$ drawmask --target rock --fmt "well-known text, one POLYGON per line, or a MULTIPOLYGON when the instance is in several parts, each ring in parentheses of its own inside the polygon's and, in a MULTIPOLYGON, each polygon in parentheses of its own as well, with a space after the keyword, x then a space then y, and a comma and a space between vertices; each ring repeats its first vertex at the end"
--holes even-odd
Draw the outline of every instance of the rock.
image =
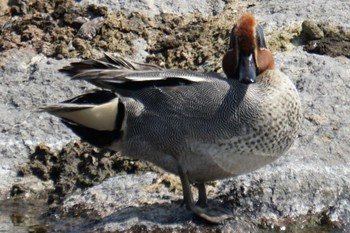
POLYGON ((77 36, 82 38, 90 40, 94 38, 98 32, 102 27, 105 20, 103 17, 98 17, 84 23, 83 24, 80 28, 77 34, 77 36))
POLYGON ((323 55, 328 55, 334 57, 343 55, 350 58, 350 29, 345 29, 344 27, 332 25, 330 23, 326 22, 310 20, 305 20, 302 24, 302 30, 301 37, 305 44, 304 49, 306 51, 323 55))
POLYGON ((226 1, 221 0, 207 1, 195 0, 191 1, 183 0, 176 1, 166 0, 162 1, 140 0, 111 1, 107 0, 98 1, 92 0, 83 0, 78 2, 80 5, 93 4, 107 6, 110 10, 115 11, 123 11, 129 13, 137 11, 142 12, 147 15, 151 17, 161 13, 176 13, 180 15, 186 15, 198 12, 204 15, 216 15, 220 13, 223 9, 226 1))
POLYGON ((37 55, 34 50, 29 48, 18 50, 10 50, 2 53, 0 61, 0 75, 2 84, 0 87, 0 97, 3 101, 0 108, 1 114, 0 122, 1 128, 0 141, 1 155, 0 175, 7 178, 0 180, 0 195, 3 199, 10 189, 11 183, 15 182, 18 165, 27 161, 29 156, 33 151, 36 144, 44 143, 55 148, 59 148, 75 137, 57 121, 37 112, 37 107, 48 102, 56 102, 73 96, 73 93, 81 93, 87 86, 84 84, 72 85, 71 81, 56 71, 68 62, 49 59, 42 55, 37 55), (58 139, 57 135, 50 134, 55 131, 62 136, 58 139))
POLYGON ((340 23, 343 28, 350 29, 350 24, 348 10, 349 6, 347 5, 350 3, 344 3, 344 1, 338 0, 332 2, 332 5, 330 5, 328 0, 318 0, 316 5, 311 1, 300 0, 296 0, 292 2, 283 2, 283 4, 279 1, 261 0, 259 3, 249 9, 253 14, 257 15, 257 21, 262 22, 262 26, 268 31, 271 29, 277 30, 277 29, 290 24, 294 22, 299 22, 301 26, 301 24, 304 20, 309 19, 316 19, 319 21, 327 22, 334 25, 339 25, 340 23))
POLYGON ((324 37, 324 35, 323 31, 317 24, 314 20, 305 20, 302 24, 302 32, 308 40, 311 40, 320 39, 324 37))
MULTIPOLYGON (((0 128, 0 175, 7 178, 0 180, 0 229, 10 232, 28 232, 27 226, 37 226, 41 231, 84 232, 108 232, 119 231, 138 232, 183 231, 202 232, 240 232, 303 231, 308 230, 318 232, 325 229, 332 231, 336 227, 345 232, 350 231, 350 150, 349 146, 350 136, 350 101, 348 97, 350 77, 349 72, 350 60, 337 52, 334 56, 311 54, 303 50, 302 44, 294 43, 300 35, 302 22, 307 19, 318 19, 317 24, 326 36, 346 35, 350 27, 349 2, 338 0, 334 1, 320 0, 317 4, 303 0, 288 2, 262 0, 250 5, 242 3, 213 1, 181 8, 176 4, 188 5, 180 1, 175 3, 144 1, 133 2, 123 1, 103 2, 114 14, 107 14, 103 7, 99 14, 107 19, 100 32, 91 41, 80 38, 73 39, 76 33, 70 24, 58 25, 49 18, 38 17, 38 21, 28 13, 23 20, 6 15, 0 19, 6 40, 0 41, 2 55, 0 59, 0 100, 0 128), (88 150, 78 156, 75 161, 69 159, 72 169, 61 173, 71 186, 64 186, 53 210, 47 210, 48 205, 37 211, 13 211, 12 206, 30 206, 28 198, 39 197, 47 203, 48 194, 61 186, 49 176, 65 157, 53 164, 55 154, 68 148, 77 149, 67 143, 77 138, 54 117, 34 111, 41 104, 58 102, 72 97, 94 87, 86 83, 72 81, 56 71, 73 60, 56 60, 37 53, 44 26, 49 25, 55 29, 52 34, 45 35, 45 44, 52 57, 57 45, 64 42, 66 47, 57 49, 68 57, 77 56, 85 49, 90 51, 83 56, 100 56, 99 50, 122 51, 141 61, 145 58, 173 66, 214 71, 219 70, 221 53, 226 47, 228 34, 236 15, 248 10, 253 12, 265 30, 267 40, 276 41, 275 52, 276 65, 294 81, 300 93, 304 110, 303 126, 298 139, 287 155, 270 165, 249 174, 213 183, 209 189, 211 202, 221 202, 231 207, 235 217, 219 226, 211 226, 196 218, 181 205, 181 194, 173 178, 165 177, 163 173, 151 169, 140 170, 134 173, 127 169, 131 164, 119 159, 124 165, 124 172, 110 173, 114 160, 93 156, 88 150), (11 30, 17 25, 20 29, 25 26, 25 22, 37 22, 35 26, 39 28, 26 36, 27 41, 21 41, 21 35, 13 34, 11 30), (34 157, 35 147, 40 143, 51 147, 52 152, 41 150, 42 157, 34 157), (198 6, 202 6, 206 16, 186 15, 198 6), (127 11, 142 10, 148 15, 136 13, 115 13, 116 8, 127 11), (156 15, 166 9, 172 12, 181 12, 182 16, 167 14, 156 15), (88 185, 82 187, 76 184, 76 176, 81 178, 80 182, 88 185), (85 179, 78 167, 89 171, 85 179), (159 52, 149 56, 150 48, 159 52), (35 224, 24 219, 36 218, 35 224), (103 170, 100 177, 95 166, 103 170), (42 222, 37 216, 44 212, 42 222), (14 228, 13 223, 24 226, 14 228), (21 172, 24 177, 16 176, 21 172), (113 176, 100 183, 108 176, 113 176)), ((70 8, 61 8, 49 13, 54 19, 65 18, 71 22, 78 16, 79 11, 67 13, 70 8)), ((66 167, 62 161, 62 171, 66 167)))

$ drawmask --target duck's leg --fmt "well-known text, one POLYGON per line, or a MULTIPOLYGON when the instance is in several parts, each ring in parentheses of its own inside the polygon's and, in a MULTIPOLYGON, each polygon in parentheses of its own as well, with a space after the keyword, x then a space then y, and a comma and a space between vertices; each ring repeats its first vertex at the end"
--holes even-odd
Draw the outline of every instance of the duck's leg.
POLYGON ((203 208, 206 207, 207 207, 207 198, 205 184, 203 183, 197 183, 198 195, 198 200, 196 205, 203 208))
POLYGON ((193 205, 193 196, 191 191, 190 182, 189 182, 187 174, 183 172, 182 168, 179 166, 178 170, 182 186, 183 192, 183 200, 185 204, 187 209, 190 210, 191 210, 193 205))
MULTIPOLYGON (((179 174, 182 185, 183 192, 184 202, 187 208, 188 209, 192 211, 193 213, 209 222, 213 223, 218 224, 222 222, 229 217, 226 213, 211 210, 209 209, 199 207, 201 206, 194 205, 193 196, 191 190, 190 183, 187 174, 183 171, 181 167, 179 167, 179 174)), ((200 197, 200 202, 206 202, 206 196, 204 184, 203 182, 199 187, 200 197)))

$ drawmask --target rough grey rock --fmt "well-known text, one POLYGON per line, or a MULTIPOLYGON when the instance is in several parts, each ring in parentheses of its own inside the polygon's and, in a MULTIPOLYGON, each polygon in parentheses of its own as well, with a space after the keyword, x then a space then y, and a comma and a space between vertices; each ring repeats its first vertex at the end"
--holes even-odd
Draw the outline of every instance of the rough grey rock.
POLYGON ((350 29, 350 14, 349 16, 350 8, 350 3, 346 0, 338 0, 334 1, 328 0, 297 0, 293 1, 273 0, 274 1, 266 0, 262 0, 249 9, 254 14, 265 30, 276 29, 283 26, 286 26, 292 23, 297 22, 301 24, 301 22, 307 19, 313 19, 328 22, 335 25, 341 24, 344 28, 350 29))
POLYGON ((117 11, 124 11, 129 13, 136 11, 141 11, 150 16, 151 17, 158 14, 163 13, 176 13, 180 15, 186 15, 192 13, 200 13, 204 15, 215 15, 221 12, 226 2, 222 0, 213 0, 209 1, 195 0, 192 1, 182 0, 175 1, 171 0, 158 1, 148 0, 124 0, 120 1, 102 0, 82 0, 79 4, 94 4, 107 6, 110 10, 117 11))
POLYGON ((135 225, 144 224, 151 226, 155 226, 159 224, 166 226, 181 224, 184 219, 191 219, 191 213, 182 208, 179 203, 171 203, 175 200, 178 200, 182 196, 175 196, 174 193, 165 188, 160 192, 152 192, 150 188, 153 180, 157 179, 158 175, 151 172, 147 172, 141 176, 135 175, 119 175, 109 179, 99 185, 87 190, 81 194, 71 195, 64 203, 60 211, 64 213, 71 213, 76 205, 83 206, 82 210, 85 208, 92 212, 104 220, 92 225, 88 220, 82 224, 70 225, 70 231, 75 232, 84 232, 88 229, 91 230, 104 229, 105 231, 126 230, 135 225))
POLYGON ((0 125, 1 129, 0 140, 0 152, 1 156, 0 171, 0 176, 7 179, 0 179, 0 199, 3 199, 5 195, 16 180, 16 171, 17 165, 26 161, 36 145, 40 143, 44 143, 56 148, 60 147, 76 137, 56 120, 45 114, 37 112, 37 107, 48 102, 52 102, 62 101, 86 90, 90 86, 85 83, 74 83, 68 78, 58 72, 58 69, 69 62, 49 59, 42 55, 37 55, 30 49, 23 49, 19 50, 11 50, 3 53, 0 62, 0 77, 1 81, 0 90, 0 125))

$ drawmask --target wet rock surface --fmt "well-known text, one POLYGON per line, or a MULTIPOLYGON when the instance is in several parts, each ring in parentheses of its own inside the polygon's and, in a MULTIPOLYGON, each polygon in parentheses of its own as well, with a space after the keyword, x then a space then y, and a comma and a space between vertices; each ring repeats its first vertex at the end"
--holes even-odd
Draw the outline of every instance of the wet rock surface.
POLYGON ((175 8, 168 13, 159 11, 161 6, 147 5, 147 1, 140 1, 139 10, 135 13, 126 1, 120 1, 122 11, 117 10, 119 6, 106 1, 102 6, 90 1, 82 1, 78 4, 73 1, 12 1, 8 4, 1 0, 0 79, 0 115, 0 175, 5 178, 0 180, 0 229, 9 232, 204 232, 345 232, 350 230, 350 175, 349 121, 350 103, 348 98, 350 77, 349 42, 350 3, 343 1, 334 1, 331 5, 322 0, 316 5, 309 1, 296 1, 292 3, 277 0, 256 2, 220 1, 207 1, 204 5, 209 6, 205 14, 190 14, 191 6, 179 14, 175 8), (66 58, 88 58, 101 56, 103 52, 115 52, 140 61, 145 61, 169 68, 174 67, 204 71, 220 71, 222 56, 227 47, 228 35, 236 18, 244 11, 253 12, 264 28, 268 45, 275 53, 276 63, 280 69, 290 77, 300 92, 304 110, 303 126, 298 139, 287 155, 274 163, 250 174, 211 183, 208 188, 211 202, 228 206, 232 209, 234 218, 218 226, 209 225, 195 217, 181 205, 181 186, 178 178, 166 173, 146 163, 125 158, 120 154, 96 149, 80 141, 56 119, 46 114, 35 112, 36 107, 42 104, 58 102, 96 87, 84 83, 72 81, 56 71, 71 60, 66 58))

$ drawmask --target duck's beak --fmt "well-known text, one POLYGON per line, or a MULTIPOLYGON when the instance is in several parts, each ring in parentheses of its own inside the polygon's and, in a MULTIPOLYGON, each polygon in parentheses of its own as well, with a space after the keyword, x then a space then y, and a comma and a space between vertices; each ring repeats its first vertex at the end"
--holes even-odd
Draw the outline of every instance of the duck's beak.
POLYGON ((256 80, 256 72, 257 74, 255 60, 253 55, 252 53, 247 55, 243 54, 240 54, 239 61, 239 80, 241 83, 248 84, 254 83, 256 80))

